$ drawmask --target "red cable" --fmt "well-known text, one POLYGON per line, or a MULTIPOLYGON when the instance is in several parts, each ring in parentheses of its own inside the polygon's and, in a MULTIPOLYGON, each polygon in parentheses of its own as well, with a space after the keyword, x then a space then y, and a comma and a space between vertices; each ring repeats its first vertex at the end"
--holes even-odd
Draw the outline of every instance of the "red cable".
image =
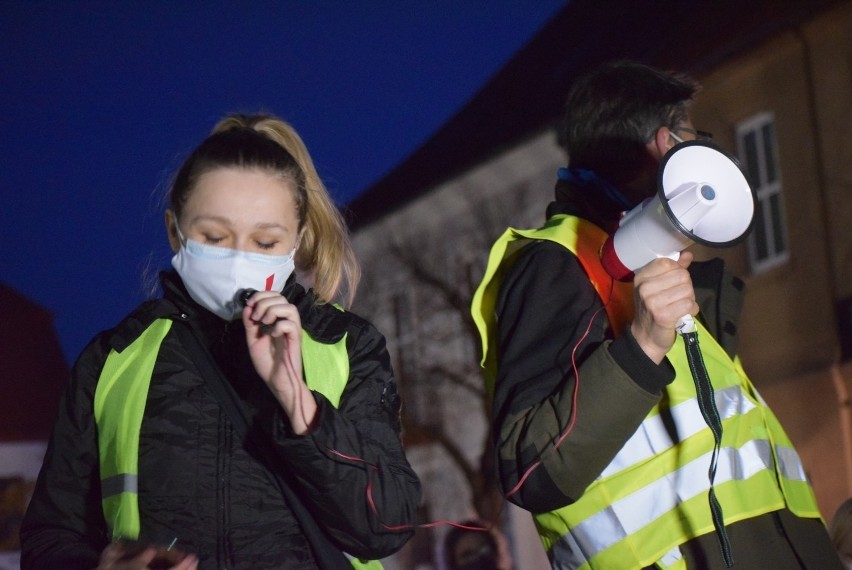
MULTIPOLYGON (((461 524, 446 520, 442 520, 424 524, 414 525, 407 524, 390 526, 381 521, 382 528, 391 531, 398 531, 407 530, 415 528, 432 528, 446 525, 468 530, 481 531, 487 531, 490 527, 477 527, 461 524)), ((330 448, 325 448, 332 454, 344 459, 355 462, 365 463, 375 472, 379 471, 378 467, 361 458, 347 455, 330 448)), ((372 490, 373 486, 372 479, 368 477, 366 492, 368 502, 371 510, 378 519, 382 521, 373 497, 372 490)))
MULTIPOLYGON (((609 298, 605 303, 593 313, 583 334, 572 349, 571 360, 575 381, 572 393, 571 418, 566 428, 554 443, 553 447, 546 451, 552 452, 558 449, 573 429, 576 422, 578 394, 580 379, 576 358, 576 353, 579 347, 589 334, 596 317, 609 304, 609 298)), ((401 531, 416 528, 432 528, 445 525, 468 530, 481 531, 488 531, 488 527, 474 527, 445 520, 416 525, 388 525, 383 523, 372 495, 372 479, 368 476, 366 491, 367 500, 371 510, 381 523, 383 528, 390 531, 401 531)), ((506 499, 517 493, 535 469, 541 465, 543 460, 539 459, 526 470, 516 485, 505 495, 506 499)), ((379 471, 378 467, 361 458, 344 454, 334 449, 326 448, 331 454, 353 462, 365 463, 375 472, 379 471)), ((290 369, 291 377, 295 378, 295 365, 290 357, 289 350, 285 349, 287 356, 287 363, 290 369)), ((304 411, 300 396, 300 403, 299 407, 305 421, 304 411)), ((609 292, 611 299, 612 287, 609 292)))
POLYGON ((577 411, 578 392, 580 381, 580 377, 578 367, 576 361, 576 353, 579 347, 590 333, 592 325, 599 312, 605 309, 611 298, 612 286, 610 290, 610 295, 606 302, 594 312, 589 321, 587 328, 572 350, 571 357, 571 361, 575 379, 572 396, 570 420, 564 431, 555 441, 552 448, 547 449, 542 452, 536 462, 529 466, 517 483, 504 497, 509 498, 519 491, 529 477, 541 464, 543 454, 547 452, 553 452, 558 449, 573 429, 576 421, 577 411))

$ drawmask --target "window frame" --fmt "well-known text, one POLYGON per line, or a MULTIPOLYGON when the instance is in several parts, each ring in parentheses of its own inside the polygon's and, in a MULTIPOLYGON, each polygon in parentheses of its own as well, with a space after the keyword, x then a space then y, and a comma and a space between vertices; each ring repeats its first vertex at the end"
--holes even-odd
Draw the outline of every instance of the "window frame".
POLYGON ((756 114, 737 124, 735 132, 737 155, 756 194, 755 220, 747 241, 749 264, 752 273, 757 275, 784 264, 790 260, 790 246, 788 226, 784 202, 782 175, 780 170, 776 123, 774 113, 767 111, 756 114), (749 136, 755 136, 753 144, 748 141, 749 136))

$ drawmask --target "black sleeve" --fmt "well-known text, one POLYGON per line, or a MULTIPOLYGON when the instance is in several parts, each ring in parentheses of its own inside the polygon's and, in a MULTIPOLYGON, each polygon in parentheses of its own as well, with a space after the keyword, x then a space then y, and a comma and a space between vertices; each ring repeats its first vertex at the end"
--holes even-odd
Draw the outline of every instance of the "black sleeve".
POLYGON ((273 425, 273 436, 290 473, 295 477, 303 501, 331 538, 343 551, 361 558, 376 559, 387 556, 400 549, 413 534, 417 507, 420 501, 420 483, 405 456, 401 442, 399 418, 400 404, 384 339, 373 326, 364 323, 350 333, 350 377, 337 410, 322 394, 314 393, 319 407, 317 420, 309 436, 294 436, 283 413, 278 413, 273 425))
POLYGON ((20 530, 22 549, 21 570, 52 569, 90 569, 97 566, 101 552, 108 542, 100 499, 99 465, 97 437, 93 411, 93 394, 104 359, 104 351, 95 343, 87 348, 74 367, 71 378, 62 396, 54 429, 37 482, 20 530))
POLYGON ((497 305, 498 335, 498 367, 494 403, 494 427, 502 485, 510 500, 533 512, 549 511, 573 502, 602 471, 656 403, 664 386, 673 380, 675 373, 667 361, 658 366, 646 356, 627 329, 614 341, 602 303, 576 257, 564 247, 550 242, 530 243, 503 280, 497 305), (557 448, 553 446, 571 425, 571 432, 557 448), (517 487, 524 474, 529 474, 525 482, 517 487))

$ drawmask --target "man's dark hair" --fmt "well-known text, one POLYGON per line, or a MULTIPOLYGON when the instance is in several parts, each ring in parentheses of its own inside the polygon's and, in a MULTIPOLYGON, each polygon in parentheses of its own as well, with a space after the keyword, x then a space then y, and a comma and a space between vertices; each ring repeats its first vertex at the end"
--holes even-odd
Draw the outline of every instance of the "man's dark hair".
POLYGON ((616 184, 632 180, 642 168, 647 158, 645 147, 662 125, 672 128, 687 119, 690 102, 699 88, 698 82, 682 74, 665 72, 643 64, 627 61, 620 61, 607 64, 579 78, 573 85, 567 98, 566 109, 560 131, 560 142, 568 153, 570 166, 593 170, 602 177, 616 184))

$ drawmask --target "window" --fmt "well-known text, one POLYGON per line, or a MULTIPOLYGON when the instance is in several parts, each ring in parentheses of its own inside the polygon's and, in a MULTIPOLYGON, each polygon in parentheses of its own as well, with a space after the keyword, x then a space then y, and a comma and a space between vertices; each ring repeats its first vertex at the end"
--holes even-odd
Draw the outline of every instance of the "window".
POLYGON ((736 131, 738 154, 750 183, 756 192, 757 201, 753 227, 748 240, 749 259, 752 273, 760 273, 784 263, 789 259, 789 248, 783 202, 782 187, 778 157, 773 114, 768 112, 759 114, 739 124, 736 131))

